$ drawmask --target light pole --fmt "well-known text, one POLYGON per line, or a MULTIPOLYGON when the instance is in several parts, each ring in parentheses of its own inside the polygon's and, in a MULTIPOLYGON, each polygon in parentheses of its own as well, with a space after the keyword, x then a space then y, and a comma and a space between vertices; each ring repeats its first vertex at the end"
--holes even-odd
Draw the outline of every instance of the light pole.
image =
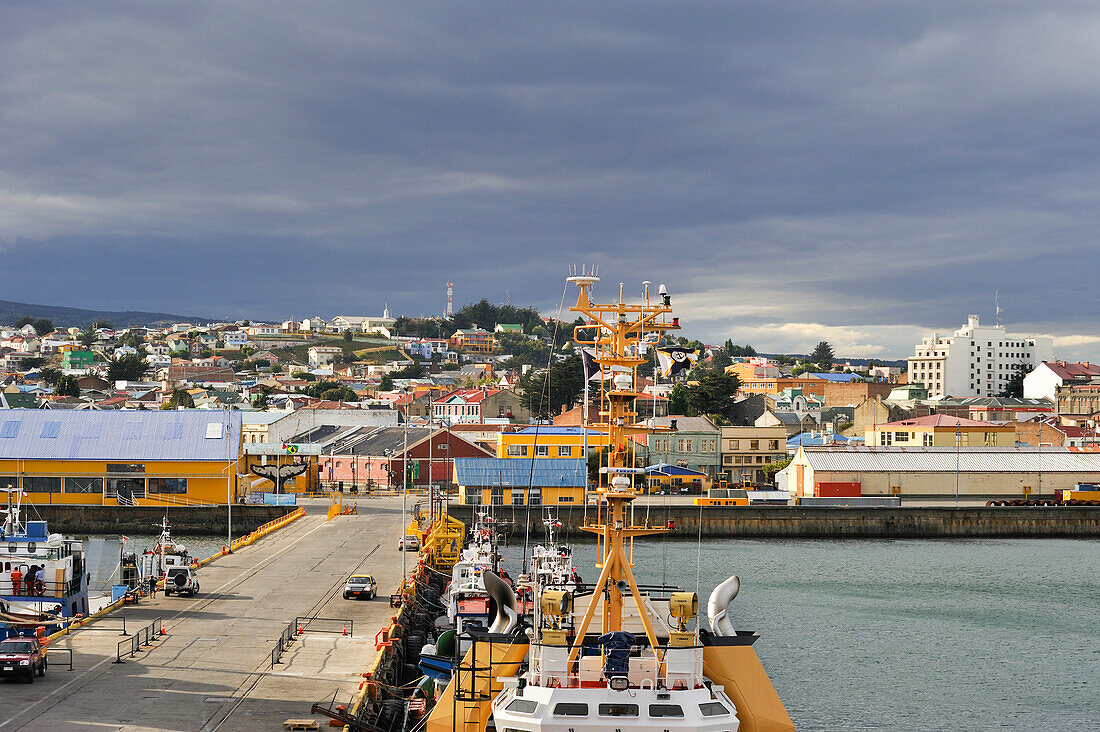
POLYGON ((406 535, 407 519, 407 497, 408 463, 408 408, 407 404, 403 416, 403 434, 402 477, 402 524, 401 531, 402 553, 402 580, 404 584, 407 577, 407 550, 404 539, 406 535))

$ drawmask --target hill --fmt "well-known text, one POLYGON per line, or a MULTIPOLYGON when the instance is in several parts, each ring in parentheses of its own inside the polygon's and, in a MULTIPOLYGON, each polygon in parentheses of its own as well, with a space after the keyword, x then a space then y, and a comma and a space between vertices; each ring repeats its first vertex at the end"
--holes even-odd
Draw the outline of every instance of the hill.
POLYGON ((210 318, 141 311, 117 311, 95 310, 57 306, 33 304, 0 300, 0 324, 10 325, 24 316, 51 319, 56 327, 76 327, 85 328, 97 321, 108 321, 117 328, 132 326, 162 326, 178 322, 188 322, 198 324, 213 322, 210 318))

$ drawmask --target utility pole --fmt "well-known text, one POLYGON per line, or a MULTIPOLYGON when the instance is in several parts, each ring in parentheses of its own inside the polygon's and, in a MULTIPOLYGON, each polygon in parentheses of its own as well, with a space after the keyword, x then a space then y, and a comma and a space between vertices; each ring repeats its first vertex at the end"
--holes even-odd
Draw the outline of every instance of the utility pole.
POLYGON ((404 583, 407 578, 407 548, 404 541, 407 529, 407 508, 408 464, 408 405, 403 414, 403 455, 402 486, 402 525, 401 530, 402 552, 402 582, 404 583))

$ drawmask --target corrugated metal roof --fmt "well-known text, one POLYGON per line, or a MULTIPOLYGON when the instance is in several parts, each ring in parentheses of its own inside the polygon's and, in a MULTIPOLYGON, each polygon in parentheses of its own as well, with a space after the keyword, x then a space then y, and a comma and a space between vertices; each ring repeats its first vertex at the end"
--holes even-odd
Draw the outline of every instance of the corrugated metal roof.
POLYGON ((0 414, 0 459, 46 459, 101 460, 138 462, 164 460, 234 460, 240 450, 241 413, 208 410, 156 411, 127 410, 111 411, 87 410, 11 410, 0 414), (209 423, 225 425, 228 420, 230 430, 220 429, 218 438, 206 438, 209 423))
POLYGON ((579 459, 557 458, 455 458, 456 483, 463 486, 491 486, 495 485, 525 487, 529 485, 536 487, 563 486, 578 487, 586 485, 587 479, 586 461, 579 459))
POLYGON ((935 472, 954 473, 957 465, 959 472, 1064 472, 1077 473, 1100 472, 1100 452, 1078 452, 1063 448, 989 448, 965 447, 958 450, 950 447, 903 447, 897 448, 854 446, 836 446, 817 448, 802 448, 806 461, 814 471, 839 472, 935 472))

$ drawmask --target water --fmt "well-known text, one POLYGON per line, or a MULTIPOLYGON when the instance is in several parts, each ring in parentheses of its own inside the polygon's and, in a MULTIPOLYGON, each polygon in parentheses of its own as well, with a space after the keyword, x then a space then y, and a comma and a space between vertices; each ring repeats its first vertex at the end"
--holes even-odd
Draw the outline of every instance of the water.
MULTIPOLYGON (((91 535, 79 537, 83 545, 90 577, 90 595, 111 594, 111 585, 118 582, 118 569, 120 554, 119 535, 91 535)), ((174 540, 184 544, 193 558, 202 559, 220 551, 226 540, 225 536, 198 535, 174 537, 174 540)), ((127 539, 125 551, 136 553, 139 557, 147 549, 155 545, 159 537, 158 533, 146 535, 127 535, 127 539)))
MULTIPOLYGON (((1100 541, 1071 540, 863 541, 795 540, 709 540, 700 547, 694 542, 655 539, 635 544, 635 571, 640 583, 665 582, 696 590, 697 564, 702 607, 712 588, 731 574, 739 574, 742 588, 731 609, 736 628, 757 630, 763 636, 754 647, 799 730, 1100 730, 1100 541)), ((586 581, 595 580, 594 545, 577 546, 578 567, 586 581)), ((506 556, 513 561, 522 550, 513 545, 506 556)))

